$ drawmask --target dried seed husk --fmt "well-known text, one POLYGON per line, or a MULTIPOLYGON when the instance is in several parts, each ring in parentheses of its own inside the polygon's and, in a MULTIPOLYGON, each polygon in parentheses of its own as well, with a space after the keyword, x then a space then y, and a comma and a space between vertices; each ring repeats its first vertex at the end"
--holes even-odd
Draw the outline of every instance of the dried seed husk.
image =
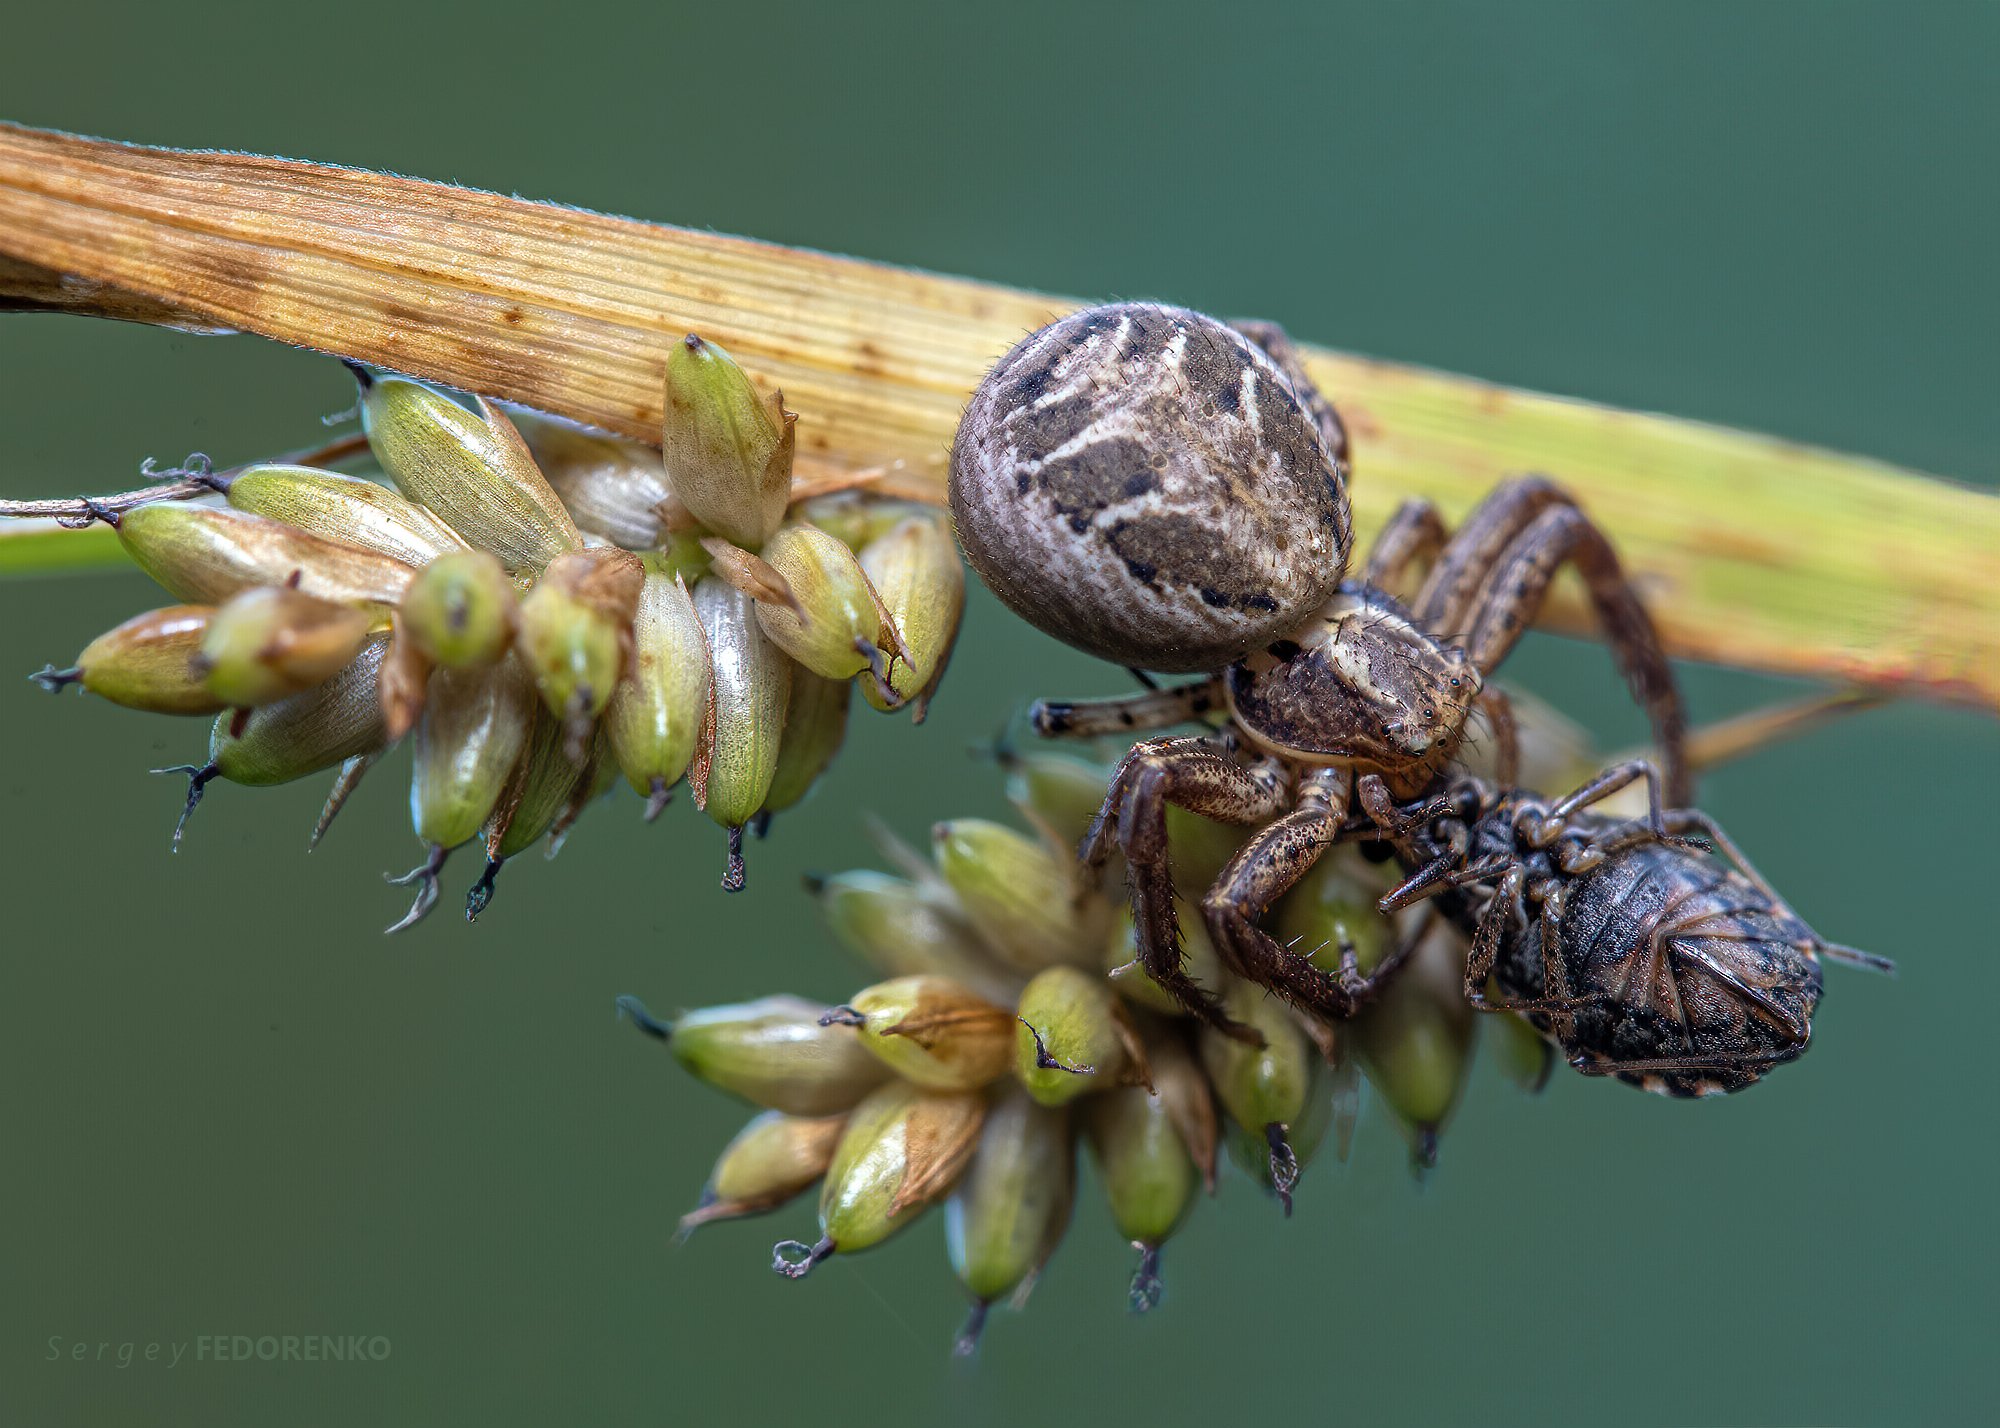
POLYGON ((994 963, 956 910, 941 904, 940 898, 908 881, 872 870, 854 870, 823 879, 814 886, 822 919, 842 944, 864 962, 891 976, 937 974, 951 978, 996 1005, 1013 1005, 1023 981, 1017 974, 994 963))
POLYGON ((671 495, 660 453, 647 446, 594 431, 523 408, 513 408, 509 413, 545 479, 583 533, 634 551, 650 550, 659 545, 665 530, 656 508, 671 495))
POLYGON ((362 375, 361 424, 377 460, 404 495, 430 509, 469 544, 497 556, 510 572, 538 571, 560 555, 582 545, 580 531, 537 468, 524 442, 504 413, 480 399, 476 414, 434 389, 400 378, 362 375))
POLYGON ((845 680, 884 660, 895 642, 882 609, 856 556, 841 542, 813 526, 795 523, 782 526, 764 545, 761 558, 778 573, 790 593, 791 604, 758 600, 756 616, 766 635, 803 667, 826 678, 845 680))
POLYGON ((849 681, 827 679, 803 668, 793 669, 785 723, 770 787, 762 811, 770 814, 793 807, 803 800, 834 760, 844 742, 853 687, 849 681))
POLYGON ((615 548, 601 547, 563 555, 553 561, 519 606, 517 646, 532 672, 546 707, 571 723, 573 756, 587 745, 582 735, 608 705, 625 670, 632 627, 644 581, 644 566, 637 556, 615 548))
POLYGON ((693 779, 696 799, 714 821, 727 828, 741 828, 765 803, 774 777, 794 666, 788 657, 765 636, 754 615, 750 598, 711 574, 696 586, 692 597, 712 656, 714 716, 708 748, 698 751, 693 779))
POLYGON ((953 651, 965 605, 965 576, 959 554, 941 515, 934 512, 910 516, 860 550, 858 559, 886 613, 891 628, 900 636, 901 651, 891 663, 888 692, 882 689, 872 672, 864 685, 864 695, 876 709, 888 710, 910 700, 920 721, 953 651))
POLYGON ((367 549, 419 568, 443 554, 466 549, 466 542, 433 512, 376 482, 310 467, 261 463, 217 478, 233 508, 277 520, 313 535, 367 549))
POLYGON ((1055 964, 1096 965, 1098 946, 1108 920, 1108 906, 1100 899, 1077 903, 1068 859, 1059 859, 1039 841, 999 824, 977 819, 959 819, 933 825, 933 856, 940 875, 958 897, 969 922, 995 955, 1010 966, 1029 974, 1055 964))
POLYGON ((1224 1110, 1238 1125, 1260 1137, 1272 1126, 1288 1127, 1303 1114, 1319 1058, 1302 1028, 1282 1003, 1258 986, 1236 982, 1222 998, 1229 1016, 1256 1029, 1264 1037, 1264 1046, 1252 1046, 1204 1026, 1197 1037, 1201 1059, 1224 1110))
POLYGON ((1038 1101, 1051 1106, 1061 1105, 1081 1095, 1119 1085, 1133 1068, 1130 1030, 1112 992, 1102 978, 1071 967, 1051 967, 1031 978, 1017 1003, 1014 1064, 1015 1076, 1038 1101))
POLYGON ((209 623, 197 662, 209 690, 226 704, 245 708, 276 701, 321 683, 352 661, 368 637, 375 621, 367 610, 320 599, 290 588, 266 586, 242 591, 218 607, 209 623))
POLYGON ((943 975, 913 975, 874 984, 849 999, 845 1009, 857 1015, 862 1043, 902 1078, 936 1090, 973 1090, 1004 1076, 1014 1057, 1014 1015, 943 975))
POLYGON ((891 1075, 888 1067, 864 1047, 855 1028, 837 1022, 821 1025, 821 1018, 833 1008, 793 996, 776 995, 749 1002, 700 1009, 683 1014, 671 1024, 671 1046, 676 1057, 688 1071, 709 1084, 761 1106, 799 1116, 823 1116, 847 1111, 891 1075))
POLYGON ((510 658, 482 670, 439 670, 431 676, 428 700, 416 727, 412 766, 411 797, 412 822, 418 837, 434 847, 452 849, 476 835, 500 800, 528 743, 535 716, 534 695, 526 672, 518 659, 510 658))
POLYGON ((976 1093, 929 1092, 896 1080, 876 1090, 854 1108, 824 1179, 820 1209, 821 1229, 833 1252, 852 1253, 870 1248, 919 1218, 921 1211, 947 1194, 965 1169, 976 1148, 987 1105, 985 1097, 976 1093))
POLYGON ((1005 796, 1049 843, 1053 854, 1064 859, 1072 857, 1104 801, 1111 771, 1107 766, 1070 755, 1034 750, 1022 753, 1003 748, 998 757, 1006 773, 1005 796))
POLYGON ((633 622, 631 667, 606 708, 603 725, 618 766, 636 791, 651 801, 655 812, 689 768, 709 715, 711 665, 707 642, 689 590, 679 574, 661 574, 647 566, 633 622))
POLYGON ((1120 1235, 1140 1246, 1156 1249, 1181 1225, 1193 1203, 1202 1176, 1163 1097, 1136 1087, 1114 1088, 1087 1100, 1081 1108, 1091 1144, 1100 1166, 1106 1196, 1120 1235))
POLYGON ((404 597, 397 616, 414 646, 430 664, 447 669, 474 669, 494 664, 514 642, 518 613, 517 590, 497 558, 484 551, 464 550, 443 554, 420 570, 404 597))
POLYGON ((734 360, 721 348, 690 333, 669 349, 665 367, 663 463, 672 492, 697 522, 741 546, 755 550, 779 527, 790 498, 795 416, 783 410, 781 395, 761 396, 734 360))
POLYGON ((207 605, 178 605, 139 614, 92 640, 79 655, 72 671, 50 671, 44 681, 77 682, 90 692, 119 705, 148 712, 179 715, 214 714, 227 705, 209 690, 194 665, 215 610, 207 605))
POLYGON ((1215 1186, 1220 1125, 1212 1089, 1186 1038, 1171 1027, 1167 1033, 1148 1039, 1146 1051, 1153 1089, 1176 1128, 1204 1184, 1212 1193, 1215 1186))
POLYGON ((288 584, 296 574, 300 591, 331 601, 397 603, 415 575, 414 569, 403 562, 358 546, 317 536, 262 516, 210 506, 163 502, 137 507, 122 514, 117 525, 118 539, 132 560, 180 601, 217 604, 247 588, 288 584))
POLYGON ((698 1207, 682 1217, 678 1227, 683 1236, 704 1223, 765 1213, 784 1205, 817 1182, 827 1170, 847 1120, 846 1116, 800 1117, 767 1110, 754 1117, 729 1143, 717 1160, 698 1207))
POLYGON ((388 742, 397 742, 415 726, 428 696, 430 678, 434 667, 430 659, 419 647, 406 622, 398 615, 392 617, 389 644, 377 679, 377 691, 388 742))
POLYGON ((1067 1111, 1042 1106, 1018 1087, 1003 1087, 993 1093, 973 1156, 945 1206, 947 1250, 955 1273, 975 1300, 988 1304, 1025 1287, 1054 1251, 1068 1225, 1074 1198, 1074 1143, 1067 1111))
MULTIPOLYGON (((1184 1016, 1185 1008, 1174 995, 1161 986, 1139 960, 1135 926, 1129 905, 1120 908, 1104 945, 1103 963, 1109 981, 1130 1003, 1167 1016, 1184 1016)), ((1182 967, 1195 982, 1212 990, 1223 984, 1223 969, 1199 913, 1186 901, 1178 901, 1175 908, 1183 952, 1182 967)))
POLYGON ((326 682, 288 698, 252 709, 238 736, 228 733, 236 714, 220 715, 211 733, 209 759, 223 778, 245 785, 278 785, 381 749, 388 743, 375 684, 387 645, 387 635, 373 635, 358 656, 326 682))

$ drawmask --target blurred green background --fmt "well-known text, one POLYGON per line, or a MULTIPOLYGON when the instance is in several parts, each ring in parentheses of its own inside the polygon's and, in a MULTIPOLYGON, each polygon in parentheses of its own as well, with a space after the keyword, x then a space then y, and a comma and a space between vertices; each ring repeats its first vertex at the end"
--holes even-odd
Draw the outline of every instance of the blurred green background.
MULTIPOLYGON (((1682 1105, 1564 1074, 1536 1101, 1482 1068, 1426 1185, 1377 1109, 1345 1170, 1315 1165, 1290 1223, 1239 1178, 1168 1249, 1169 1300, 1145 1322, 1122 1311, 1129 1260, 1091 1189, 1026 1315, 999 1315, 976 1364, 945 1358, 961 1309, 935 1222, 795 1286, 766 1271, 770 1240, 810 1230, 810 1207, 669 1247, 669 1232, 742 1114, 611 1017, 620 991, 668 1009, 786 989, 836 1000, 863 980, 814 926, 799 874, 861 862, 864 809, 919 837, 934 817, 999 810, 995 775, 968 753, 1032 693, 1112 691, 1122 678, 1025 630, 982 595, 930 724, 861 718, 835 774, 753 854, 748 893, 720 893, 721 834, 686 806, 645 829, 630 798, 591 813, 558 863, 518 865, 477 928, 441 914, 403 940, 378 935, 406 900, 378 876, 415 860, 395 765, 378 771, 319 853, 303 856, 322 788, 214 789, 178 858, 166 851, 179 788, 143 770, 198 754, 202 728, 0 684, 6 1170, 0 1188, 0 1421, 15 1424, 673 1421, 1073 1424, 1237 1421, 1767 1423, 1952 1421, 1981 1414, 1995 1313, 1992 891, 2000 728, 1970 713, 1912 706, 1872 713, 1710 779, 1704 801, 1825 933, 1902 959, 1897 982, 1834 968, 1812 1055, 1744 1097, 1682 1105), (385 1363, 114 1365, 119 1344, 289 1332, 384 1335, 385 1363), (111 1345, 103 1362, 48 1361, 50 1339, 111 1345)), ((0 112, 23 121, 127 138, 332 159, 1090 296, 1151 296, 1283 320, 1301 337, 1529 386, 1754 427, 1988 484, 1995 480, 1996 9, 1973 5, 856 5, 106 6, 83 1, 11 12, 0 60, 0 112)), ((352 389, 331 363, 267 346, 53 318, 0 322, 0 488, 13 496, 122 488, 146 454, 239 460, 310 442, 352 389)), ((136 575, 0 586, 0 670, 34 670, 154 599, 136 575)), ((1540 638, 1509 671, 1618 742, 1640 732, 1601 650, 1540 638)), ((1695 714, 1710 718, 1790 691, 1773 680, 1689 669, 1695 714)))

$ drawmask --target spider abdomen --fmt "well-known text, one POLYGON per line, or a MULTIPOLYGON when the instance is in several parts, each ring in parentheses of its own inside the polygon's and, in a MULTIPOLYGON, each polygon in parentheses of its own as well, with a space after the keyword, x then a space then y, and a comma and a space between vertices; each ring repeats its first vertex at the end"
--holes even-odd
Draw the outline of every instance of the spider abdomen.
POLYGON ((1294 628, 1332 593, 1344 570, 1352 535, 1343 474, 1318 422, 1270 356, 1235 329, 1190 310, 1151 304, 1116 304, 1078 312, 1025 338, 981 383, 962 421, 951 459, 951 496, 959 538, 972 565, 1006 604, 1043 631, 1109 661, 1167 672, 1213 671, 1294 628))

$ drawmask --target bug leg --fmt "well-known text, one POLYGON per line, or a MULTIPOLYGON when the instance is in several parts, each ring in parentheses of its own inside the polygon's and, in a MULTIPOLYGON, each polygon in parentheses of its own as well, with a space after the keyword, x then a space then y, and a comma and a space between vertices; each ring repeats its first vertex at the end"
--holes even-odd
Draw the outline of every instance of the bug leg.
POLYGON ((1288 792, 1281 767, 1270 761, 1246 769, 1230 761, 1204 740, 1160 740, 1136 747, 1121 764, 1105 802, 1081 850, 1087 866, 1094 854, 1098 868, 1108 853, 1109 831, 1115 825, 1117 845, 1125 856, 1140 962, 1152 976, 1195 1016, 1240 1040, 1256 1039, 1255 1031, 1225 1016, 1215 995, 1192 980, 1185 971, 1169 858, 1165 809, 1169 803, 1205 817, 1240 826, 1257 826, 1282 813, 1288 792))
POLYGON ((1537 846, 1546 846, 1560 834, 1566 820, 1580 810, 1611 795, 1641 779, 1647 783, 1648 811, 1644 826, 1653 841, 1668 841, 1670 835, 1661 796, 1661 782, 1658 770, 1647 760, 1635 758, 1605 769, 1555 803, 1546 815, 1537 820, 1533 836, 1537 846))
POLYGON ((1840 944, 1830 943, 1819 937, 1775 890, 1713 818, 1696 808, 1671 811, 1665 818, 1669 832, 1677 834, 1692 829, 1699 832, 1734 863, 1743 876, 1778 908, 1797 921, 1812 934, 1815 951, 1833 960, 1894 976, 1897 966, 1892 959, 1840 944))
POLYGON ((1679 693, 1653 624, 1607 539, 1562 489, 1543 478, 1528 477, 1502 485, 1475 510, 1440 557, 1419 596, 1415 613, 1421 624, 1445 637, 1464 636, 1467 652, 1482 674, 1490 674, 1506 657, 1544 601, 1551 579, 1565 565, 1574 566, 1583 579, 1613 654, 1636 699, 1648 714, 1666 771, 1668 799, 1676 805, 1689 802, 1690 789, 1684 748, 1686 731, 1679 693))
POLYGON ((1223 704, 1220 680, 1210 679, 1119 697, 1078 701, 1037 700, 1030 709, 1030 720, 1037 733, 1045 737, 1093 737, 1126 734, 1193 722, 1223 704))

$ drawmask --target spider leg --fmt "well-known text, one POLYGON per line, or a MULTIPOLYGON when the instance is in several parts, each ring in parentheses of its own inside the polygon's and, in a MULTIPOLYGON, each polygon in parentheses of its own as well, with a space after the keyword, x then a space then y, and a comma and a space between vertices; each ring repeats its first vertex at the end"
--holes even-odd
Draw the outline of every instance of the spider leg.
POLYGON ((1436 507, 1428 499, 1410 498, 1401 503, 1371 545, 1368 560, 1362 579, 1369 586, 1395 593, 1414 564, 1433 565, 1448 542, 1449 534, 1436 507))
POLYGON ((1685 723, 1678 692, 1649 615, 1633 590, 1609 542, 1560 487, 1542 477, 1526 477, 1499 486, 1471 514, 1439 558, 1418 597, 1414 612, 1419 623, 1444 638, 1466 638, 1468 652, 1483 675, 1500 665, 1540 606, 1555 572, 1568 563, 1582 575, 1620 670, 1653 724, 1656 742, 1666 767, 1669 800, 1677 805, 1690 801, 1684 753, 1685 723))
POLYGON ((1170 804, 1215 820, 1239 826, 1257 826, 1284 812, 1289 791, 1281 764, 1266 760, 1246 769, 1223 756, 1212 743, 1198 739, 1166 739, 1137 745, 1115 773, 1106 799, 1079 852, 1087 870, 1100 871, 1113 838, 1126 859, 1139 956, 1148 973, 1194 1015, 1237 1039, 1257 1041, 1257 1032, 1225 1016, 1214 993, 1193 981, 1185 972, 1169 857, 1165 808, 1170 804))
POLYGON ((1030 719, 1037 733, 1045 737, 1099 737, 1163 728, 1195 721, 1224 703, 1220 680, 1210 679, 1118 697, 1077 701, 1038 700, 1031 708, 1030 719))
POLYGON ((1308 375, 1293 343, 1280 325, 1264 320, 1244 319, 1231 322, 1230 326, 1259 347, 1287 379, 1301 403, 1313 419, 1338 467, 1343 483, 1350 472, 1349 441, 1344 424, 1334 407, 1308 375))
POLYGON ((1520 745, 1519 732, 1511 701, 1500 686, 1489 684, 1482 687, 1475 703, 1483 709, 1497 750, 1494 768, 1494 781, 1504 787, 1515 787, 1519 781, 1520 745))

